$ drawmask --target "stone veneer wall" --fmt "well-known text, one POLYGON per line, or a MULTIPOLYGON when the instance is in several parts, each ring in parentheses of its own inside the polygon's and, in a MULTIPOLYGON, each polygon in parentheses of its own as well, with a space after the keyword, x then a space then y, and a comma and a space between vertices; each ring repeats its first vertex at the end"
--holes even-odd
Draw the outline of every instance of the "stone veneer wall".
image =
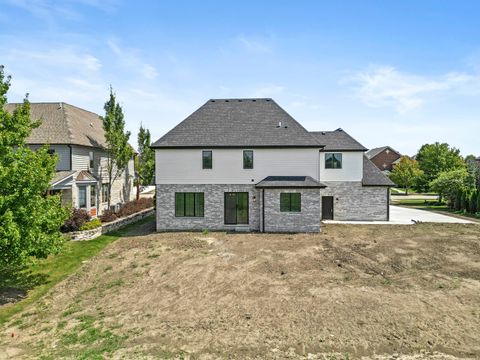
POLYGON ((362 182, 323 182, 327 187, 320 191, 321 196, 334 196, 334 220, 353 221, 373 221, 375 220, 386 221, 388 216, 388 201, 389 191, 388 187, 366 186, 362 186, 362 182))
POLYGON ((265 201, 264 219, 265 223, 264 232, 316 232, 320 231, 320 193, 319 189, 265 189, 264 197, 265 201), (280 212, 280 193, 297 193, 301 193, 301 212, 280 212))
POLYGON ((260 201, 259 197, 260 191, 256 189, 253 185, 227 184, 156 184, 156 199, 157 209, 156 213, 157 227, 157 231, 192 230, 231 230, 237 227, 243 227, 246 225, 224 225, 224 192, 249 192, 249 230, 254 231, 260 231, 260 201), (175 217, 175 192, 204 192, 204 217, 175 217))

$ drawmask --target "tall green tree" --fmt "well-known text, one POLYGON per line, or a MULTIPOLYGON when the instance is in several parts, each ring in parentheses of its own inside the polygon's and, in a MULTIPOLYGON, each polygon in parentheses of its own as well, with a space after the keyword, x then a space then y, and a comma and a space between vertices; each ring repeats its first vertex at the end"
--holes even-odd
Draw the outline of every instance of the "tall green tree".
POLYGON ((480 165, 475 156, 473 155, 469 155, 465 157, 465 162, 469 176, 468 174, 468 181, 471 186, 471 187, 475 187, 480 189, 480 165))
MULTIPOLYGON (((441 202, 443 198, 446 198, 450 206, 454 208, 455 198, 459 192, 465 192, 468 188, 466 181, 468 174, 465 168, 464 168, 454 170, 442 172, 429 184, 430 188, 431 189, 439 194, 439 201, 441 202)), ((468 198, 466 201, 469 202, 468 198)))
POLYGON ((105 132, 107 161, 106 162, 106 168, 108 180, 108 190, 107 201, 109 209, 111 204, 111 192, 114 181, 120 177, 124 172, 134 154, 132 147, 128 143, 131 133, 125 130, 125 122, 122 107, 116 101, 116 96, 111 87, 108 101, 104 104, 105 115, 102 119, 103 124, 103 128, 105 132))
POLYGON ((33 152, 25 143, 32 130, 40 125, 40 121, 31 122, 28 95, 21 104, 11 114, 4 109, 8 99, 6 95, 10 86, 10 77, 5 77, 3 66, 0 66, 0 267, 25 265, 32 257, 43 258, 60 250, 65 239, 59 230, 67 216, 67 211, 61 205, 60 196, 46 196, 50 181, 54 177, 57 158, 47 153, 48 146, 45 146, 33 152))
POLYGON ((408 195, 408 188, 412 187, 415 183, 418 178, 423 175, 423 171, 420 169, 417 161, 409 158, 408 156, 402 156, 399 161, 394 167, 392 171, 389 176, 392 181, 399 186, 405 189, 405 195, 408 195))
POLYGON ((429 191, 429 185, 434 179, 438 177, 440 173, 458 169, 465 168, 465 163, 463 159, 460 155, 460 151, 454 147, 450 147, 447 143, 441 143, 437 142, 433 144, 426 144, 421 147, 416 157, 420 168, 424 174, 417 180, 416 189, 420 191, 429 191))
POLYGON ((137 170, 140 184, 145 185, 149 185, 153 184, 154 179, 155 165, 155 157, 154 150, 150 148, 151 142, 151 138, 150 131, 146 129, 141 125, 139 130, 138 137, 138 157, 137 170))

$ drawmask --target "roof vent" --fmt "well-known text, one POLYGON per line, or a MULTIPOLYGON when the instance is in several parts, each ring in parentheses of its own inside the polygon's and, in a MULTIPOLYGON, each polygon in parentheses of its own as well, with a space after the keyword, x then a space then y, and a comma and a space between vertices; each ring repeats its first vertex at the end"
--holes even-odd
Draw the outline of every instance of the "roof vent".
POLYGON ((322 135, 326 135, 326 134, 323 130, 321 133, 322 135))
POLYGON ((255 100, 257 99, 252 99, 253 102, 257 101, 255 100))
POLYGON ((289 128, 287 127, 289 126, 284 126, 285 129, 289 128))
POLYGON ((238 99, 238 102, 242 102, 242 99, 238 99))
POLYGON ((341 128, 339 128, 335 131, 340 131, 340 132, 344 130, 341 128))
POLYGON ((94 128, 93 127, 93 123, 90 123, 90 127, 94 128))
POLYGON ((211 100, 211 102, 215 102, 215 100, 211 100))
POLYGON ((225 102, 229 102, 228 98, 226 101, 225 99, 225 102))
POLYGON ((280 128, 282 125, 281 121, 279 121, 277 126, 276 127, 276 128, 280 128))
POLYGON ((266 102, 267 100, 267 102, 271 100, 269 99, 265 99, 266 102))

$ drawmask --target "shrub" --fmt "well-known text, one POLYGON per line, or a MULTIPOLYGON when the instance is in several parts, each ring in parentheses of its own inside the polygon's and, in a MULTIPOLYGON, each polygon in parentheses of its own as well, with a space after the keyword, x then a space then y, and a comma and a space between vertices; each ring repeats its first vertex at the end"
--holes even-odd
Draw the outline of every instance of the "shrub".
POLYGON ((145 209, 149 208, 153 206, 153 199, 151 198, 141 198, 138 200, 136 200, 125 203, 116 214, 119 217, 124 217, 138 212, 145 209))
POLYGON ((101 222, 100 219, 96 218, 87 222, 79 228, 81 229, 79 230, 89 230, 97 228, 101 226, 101 222))
POLYGON ((105 210, 99 218, 100 218, 101 222, 105 223, 113 221, 117 219, 118 218, 114 211, 110 210, 105 210))
POLYGON ((86 210, 82 209, 72 209, 70 216, 64 223, 64 224, 61 228, 62 233, 63 232, 68 232, 77 231, 87 222, 91 220, 91 217, 86 210))

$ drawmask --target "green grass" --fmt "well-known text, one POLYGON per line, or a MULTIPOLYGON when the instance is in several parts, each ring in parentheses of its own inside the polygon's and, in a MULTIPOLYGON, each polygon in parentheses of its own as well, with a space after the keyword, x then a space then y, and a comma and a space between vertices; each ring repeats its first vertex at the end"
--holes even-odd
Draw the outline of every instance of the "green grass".
POLYGON ((28 290, 28 294, 26 298, 16 303, 3 305, 0 309, 0 325, 6 322, 14 315, 24 310, 26 307, 35 302, 48 292, 52 287, 73 273, 81 266, 82 262, 91 258, 100 252, 108 245, 119 238, 123 236, 133 227, 139 226, 152 220, 152 215, 136 223, 127 226, 121 229, 89 241, 69 241, 65 243, 63 250, 60 254, 51 256, 44 260, 37 260, 36 262, 20 272, 12 279, 0 279, 0 288, 6 283, 11 287, 19 287, 17 288, 28 290))

